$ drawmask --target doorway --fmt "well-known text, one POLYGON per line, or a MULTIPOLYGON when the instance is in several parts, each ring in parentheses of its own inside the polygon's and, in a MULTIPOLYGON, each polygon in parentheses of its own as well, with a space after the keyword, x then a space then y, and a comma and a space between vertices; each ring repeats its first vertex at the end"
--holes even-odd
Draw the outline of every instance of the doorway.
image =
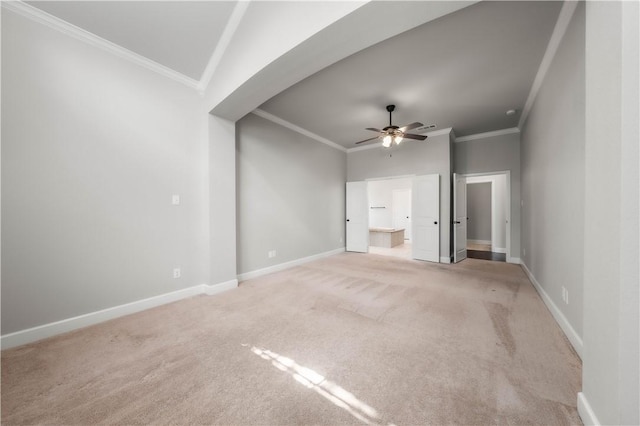
POLYGON ((494 172, 462 175, 453 173, 453 205, 454 215, 453 228, 454 232, 453 241, 454 262, 458 262, 468 257, 506 262, 511 257, 511 174, 508 170, 503 172, 494 172))
POLYGON ((437 173, 431 175, 375 179, 358 182, 347 182, 347 219, 347 251, 366 252, 402 258, 440 262, 440 177, 437 173))
POLYGON ((506 262, 507 253, 507 238, 509 223, 507 218, 508 214, 507 195, 507 174, 495 174, 494 175, 466 176, 467 216, 467 239, 466 243, 467 257, 472 258, 506 262))
POLYGON ((370 240, 369 251, 371 253, 408 259, 412 258, 411 234, 412 216, 411 210, 412 206, 412 178, 402 177, 368 181, 368 194, 370 210, 369 219, 370 240), (385 238, 386 233, 401 233, 395 237, 385 238))

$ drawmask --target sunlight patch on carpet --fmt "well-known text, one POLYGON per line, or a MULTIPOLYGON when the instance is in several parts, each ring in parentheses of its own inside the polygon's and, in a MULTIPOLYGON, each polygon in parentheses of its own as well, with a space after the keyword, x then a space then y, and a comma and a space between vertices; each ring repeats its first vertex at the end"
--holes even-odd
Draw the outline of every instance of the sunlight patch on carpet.
MULTIPOLYGON (((300 365, 290 358, 278 354, 267 349, 252 346, 251 351, 258 356, 265 360, 270 361, 273 366, 278 369, 291 375, 297 382, 314 391, 338 407, 343 409, 359 420, 369 425, 384 425, 385 423, 381 421, 381 416, 374 408, 368 405, 340 386, 328 380, 323 376, 312 369, 300 365)), ((389 426, 395 426, 391 423, 386 423, 389 426)))

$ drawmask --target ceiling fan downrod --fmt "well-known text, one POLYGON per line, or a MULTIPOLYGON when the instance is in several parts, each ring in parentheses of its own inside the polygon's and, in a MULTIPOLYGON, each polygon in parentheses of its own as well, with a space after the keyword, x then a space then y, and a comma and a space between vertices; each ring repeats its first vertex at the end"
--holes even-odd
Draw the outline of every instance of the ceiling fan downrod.
POLYGON ((387 108, 386 109, 389 113, 389 127, 392 127, 392 113, 395 109, 395 105, 389 105, 385 107, 387 108))

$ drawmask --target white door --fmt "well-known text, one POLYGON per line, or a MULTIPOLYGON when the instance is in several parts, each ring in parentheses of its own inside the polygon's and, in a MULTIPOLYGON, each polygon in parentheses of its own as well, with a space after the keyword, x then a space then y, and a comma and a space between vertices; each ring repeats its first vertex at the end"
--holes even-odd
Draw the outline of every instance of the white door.
POLYGON ((406 240, 410 240, 411 236, 411 189, 398 189, 392 191, 392 226, 396 229, 405 229, 404 238, 406 240))
POLYGON ((439 262, 440 249, 440 196, 439 192, 440 187, 438 174, 419 176, 413 178, 412 193, 412 258, 419 260, 425 260, 435 262, 439 262))
POLYGON ((365 253, 368 252, 369 240, 368 194, 367 187, 367 182, 346 182, 346 251, 361 252, 365 253))
POLYGON ((467 254, 466 246, 467 242, 467 214, 466 177, 453 173, 453 197, 454 201, 453 212, 454 250, 454 264, 466 258, 467 254))

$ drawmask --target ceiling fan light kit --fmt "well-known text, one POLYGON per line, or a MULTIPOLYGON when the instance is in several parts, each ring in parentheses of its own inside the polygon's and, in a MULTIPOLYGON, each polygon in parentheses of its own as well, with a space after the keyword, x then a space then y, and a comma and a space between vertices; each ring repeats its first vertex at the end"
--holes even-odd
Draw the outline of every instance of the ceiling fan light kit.
POLYGON ((393 144, 398 145, 405 139, 425 140, 428 136, 405 133, 409 130, 423 126, 423 123, 416 122, 400 127, 392 125, 392 113, 395 109, 395 105, 389 105, 385 107, 389 114, 389 125, 380 130, 376 128, 367 128, 366 130, 374 131, 379 133, 379 135, 375 137, 356 142, 356 145, 378 139, 382 139, 382 146, 389 149, 393 144))

